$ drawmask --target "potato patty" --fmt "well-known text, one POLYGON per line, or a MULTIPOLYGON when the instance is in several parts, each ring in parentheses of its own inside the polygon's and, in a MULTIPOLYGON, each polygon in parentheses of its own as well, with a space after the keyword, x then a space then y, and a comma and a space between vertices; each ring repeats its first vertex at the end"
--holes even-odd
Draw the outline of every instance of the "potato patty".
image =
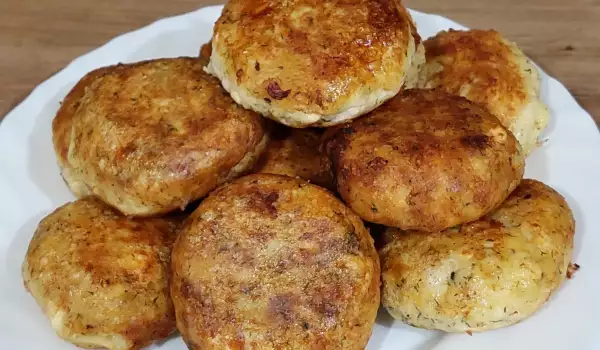
POLYGON ((441 32, 424 42, 426 49, 426 63, 420 71, 420 76, 417 86, 423 88, 439 88, 449 93, 460 95, 486 107, 513 133, 522 146, 525 156, 537 147, 538 137, 548 123, 549 115, 547 108, 540 100, 540 79, 538 70, 515 44, 503 38, 501 34, 493 30, 471 30, 463 31, 452 30, 441 32))
POLYGON ((379 261, 372 240, 359 217, 326 190, 298 179, 272 174, 254 174, 222 186, 209 195, 187 221, 174 247, 172 259, 173 281, 171 290, 176 312, 178 327, 190 349, 364 349, 371 333, 379 304, 380 272, 379 261))
POLYGON ((418 66, 425 60, 422 45, 409 12, 396 0, 345 0, 325 1, 303 0, 278 1, 266 0, 230 0, 225 6, 214 28, 211 59, 207 71, 216 76, 237 103, 286 125, 294 127, 325 126, 338 124, 372 110, 397 93, 404 85, 416 83, 418 66))
POLYGON ((517 185, 522 177, 524 169, 524 161, 518 144, 513 135, 488 111, 464 98, 434 90, 405 90, 373 112, 349 125, 328 131, 324 141, 326 150, 332 160, 339 193, 349 206, 367 221, 403 229, 415 229, 433 232, 465 222, 477 219, 501 203, 517 185))
POLYGON ((175 314, 169 294, 170 252, 178 224, 174 218, 137 220, 127 218, 97 199, 89 197, 62 206, 42 220, 30 243, 22 268, 25 285, 49 318, 53 328, 61 337, 81 347, 95 348, 102 347, 114 350, 140 349, 156 340, 166 337, 175 330, 175 314))
POLYGON ((535 180, 524 180, 501 206, 479 220, 436 233, 424 233, 391 229, 386 234, 388 243, 380 251, 382 266, 382 302, 392 316, 414 326, 451 332, 481 331, 504 327, 518 322, 531 315, 541 307, 565 279, 572 254, 574 233, 574 221, 572 213, 563 197, 551 188, 535 180))
POLYGON ((87 74, 66 97, 53 122, 53 140, 62 174, 74 194, 80 197, 93 194, 127 215, 146 216, 168 212, 186 206, 189 202, 204 196, 219 184, 250 170, 266 145, 266 136, 262 118, 257 114, 237 106, 214 78, 203 72, 203 60, 198 58, 172 58, 100 68, 87 74))

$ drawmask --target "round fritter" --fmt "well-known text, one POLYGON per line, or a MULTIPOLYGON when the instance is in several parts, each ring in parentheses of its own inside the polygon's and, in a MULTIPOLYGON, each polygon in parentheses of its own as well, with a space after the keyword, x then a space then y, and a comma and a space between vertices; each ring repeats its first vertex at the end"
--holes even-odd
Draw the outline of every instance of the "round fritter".
POLYGON ((214 28, 211 59, 207 71, 219 78, 236 102, 291 127, 330 126, 354 118, 373 109, 396 94, 404 84, 413 84, 407 78, 416 80, 418 64, 424 61, 422 45, 410 15, 398 0, 337 0, 333 1, 299 0, 282 1, 268 0, 231 0, 226 5, 214 28))
POLYGON ((64 179, 76 196, 95 195, 127 215, 147 216, 185 207, 187 203, 204 196, 219 184, 233 178, 250 169, 266 146, 266 135, 261 117, 236 105, 214 78, 203 72, 202 58, 176 58, 155 60, 101 68, 86 75, 71 91, 65 99, 53 122, 53 141, 64 179))
POLYGON ((324 153, 320 152, 320 148, 322 132, 317 129, 293 129, 282 126, 275 126, 270 134, 270 140, 266 151, 258 162, 253 171, 257 173, 268 173, 286 175, 292 177, 298 177, 320 186, 333 190, 335 189, 332 170, 330 161, 324 153))
POLYGON ((477 219, 501 203, 518 184, 524 172, 524 161, 518 144, 513 135, 502 126, 498 119, 483 108, 461 97, 433 90, 406 90, 373 112, 349 125, 332 130, 325 138, 325 147, 333 162, 338 191, 343 199, 364 219, 371 222, 406 229, 414 229, 433 232, 465 222, 477 219))
POLYGON ((372 240, 359 217, 326 190, 299 179, 270 174, 255 174, 237 180, 221 187, 209 195, 187 221, 175 245, 172 258, 173 280, 171 291, 175 307, 178 327, 189 349, 364 349, 371 333, 379 304, 380 284, 379 260, 372 240))
POLYGON ((549 113, 546 107, 540 100, 540 80, 538 70, 515 44, 506 40, 496 31, 473 30, 463 31, 450 30, 441 32, 424 42, 426 49, 426 63, 421 70, 418 86, 424 88, 433 88, 438 87, 449 93, 460 95, 485 106, 513 133, 522 146, 524 153, 528 154, 536 148, 538 142, 537 138, 549 122, 549 113))
POLYGON ((392 316, 414 326, 451 332, 481 331, 504 327, 518 322, 531 315, 543 305, 564 280, 567 274, 573 248, 574 222, 573 216, 564 199, 553 189, 535 180, 524 180, 500 207, 479 220, 437 233, 426 233, 389 229, 386 237, 389 242, 380 252, 382 264, 382 303, 392 316))
POLYGON ((49 318, 52 326, 59 336, 81 347, 92 348, 102 347, 114 350, 139 349, 175 331, 175 315, 169 292, 170 271, 169 266, 171 247, 176 235, 177 220, 150 219, 136 220, 127 218, 97 199, 88 197, 62 206, 42 220, 30 243, 22 268, 25 285, 49 318))

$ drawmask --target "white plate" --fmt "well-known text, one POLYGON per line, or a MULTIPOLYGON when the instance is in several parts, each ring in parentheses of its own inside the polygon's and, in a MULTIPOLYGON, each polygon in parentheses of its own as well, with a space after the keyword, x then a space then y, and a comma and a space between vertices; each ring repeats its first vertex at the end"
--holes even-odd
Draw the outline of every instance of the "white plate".
MULTIPOLYGON (((23 288, 20 267, 30 239, 40 219, 58 206, 73 198, 60 176, 51 141, 51 122, 62 98, 83 75, 92 69, 120 62, 132 62, 144 59, 197 54, 201 44, 209 40, 214 22, 220 14, 221 7, 209 7, 188 14, 161 20, 146 27, 119 37, 74 61, 66 68, 36 88, 27 99, 7 115, 0 125, 0 266, 0 350, 31 349, 76 349, 57 337, 33 299, 23 288)), ((413 328, 394 321, 384 312, 380 312, 368 349, 385 349, 404 350, 430 349, 443 350, 524 349, 589 350, 600 349, 600 337, 596 335, 600 326, 600 281, 597 277, 600 264, 600 212, 597 208, 600 197, 600 135, 594 122, 560 83, 542 73, 542 97, 550 107, 552 118, 544 136, 549 141, 528 159, 526 176, 538 179, 552 186, 565 196, 575 215, 577 223, 574 261, 583 266, 574 279, 567 282, 536 315, 512 327, 470 336, 463 334, 447 334, 413 328)), ((425 38, 443 29, 464 27, 445 18, 412 11, 420 32, 425 38)), ((165 350, 186 349, 180 338, 176 337, 153 347, 165 350)))

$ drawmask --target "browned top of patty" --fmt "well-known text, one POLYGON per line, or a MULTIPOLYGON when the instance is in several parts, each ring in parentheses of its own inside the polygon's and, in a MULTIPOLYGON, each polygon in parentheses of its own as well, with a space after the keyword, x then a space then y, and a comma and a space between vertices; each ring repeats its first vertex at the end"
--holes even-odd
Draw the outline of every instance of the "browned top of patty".
POLYGON ((500 124, 499 120, 483 108, 463 98, 434 90, 408 90, 401 93, 371 113, 349 125, 330 130, 326 136, 325 147, 332 160, 340 195, 354 210, 366 220, 381 224, 408 229, 435 231, 467 221, 476 219, 502 202, 517 185, 523 175, 524 163, 520 148, 513 135, 500 124))
POLYGON ((172 261, 174 276, 172 292, 177 314, 178 327, 190 349, 254 348, 273 349, 323 349, 328 348, 363 349, 369 338, 379 304, 379 264, 372 240, 359 217, 326 190, 298 179, 273 174, 258 174, 245 177, 219 188, 204 200, 188 220, 175 246, 172 261))
POLYGON ((438 87, 450 93, 458 94, 487 107, 508 127, 513 123, 512 119, 532 97, 526 82, 527 74, 520 69, 519 60, 527 59, 515 45, 508 42, 495 30, 475 30, 463 31, 451 30, 439 32, 436 36, 424 41, 427 62, 428 76, 423 78, 422 85, 429 87, 438 87))
POLYGON ((170 253, 180 219, 154 219, 136 220, 125 217, 99 200, 88 197, 60 207, 41 221, 30 243, 23 266, 23 276, 27 287, 50 318, 58 317, 53 322, 53 326, 60 335, 77 344, 85 336, 106 337, 108 342, 113 334, 123 337, 130 347, 136 349, 168 335, 175 330, 175 316, 169 293, 170 253), (81 339, 69 338, 71 334, 81 335, 81 339))
POLYGON ((147 215, 166 212, 184 206, 190 201, 203 196, 230 175, 232 169, 257 148, 264 136, 263 122, 260 116, 236 105, 216 79, 203 72, 203 60, 196 58, 175 58, 154 60, 130 64, 122 64, 98 69, 87 74, 67 95, 53 122, 54 146, 66 180, 77 195, 93 193, 128 215, 147 215), (75 188, 84 183, 85 190, 75 188))
POLYGON ((266 99, 272 104, 289 110, 326 115, 331 115, 344 109, 349 102, 356 102, 354 95, 368 88, 391 90, 399 89, 412 58, 409 42, 420 41, 408 12, 398 0, 338 0, 334 1, 306 0, 276 1, 272 0, 233 0, 228 2, 215 26, 213 48, 224 61, 228 76, 235 79, 237 84, 257 98, 266 99))
POLYGON ((542 306, 565 279, 571 259, 575 229, 574 217, 564 198, 550 187, 538 181, 527 179, 522 181, 502 204, 480 219, 438 232, 432 233, 405 231, 389 228, 384 235, 387 242, 380 252, 382 267, 382 303, 393 316, 415 326, 452 332, 483 331, 508 326, 528 317, 542 306))

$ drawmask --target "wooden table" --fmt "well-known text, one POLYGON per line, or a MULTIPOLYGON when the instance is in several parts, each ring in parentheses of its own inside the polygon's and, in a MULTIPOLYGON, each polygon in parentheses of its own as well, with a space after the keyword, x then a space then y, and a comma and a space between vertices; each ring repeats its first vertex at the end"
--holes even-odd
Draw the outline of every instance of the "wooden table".
MULTIPOLYGON (((0 0, 0 119, 38 84, 68 64, 71 60, 104 43, 120 33, 130 31, 160 18, 191 11, 200 7, 221 2, 212 0, 107 0, 100 1, 85 0, 0 0)), ((518 43, 529 56, 551 75, 563 82, 600 124, 600 82, 600 0, 426 0, 406 0, 407 6, 423 11, 443 15, 470 27, 497 29, 510 39, 518 43)))

